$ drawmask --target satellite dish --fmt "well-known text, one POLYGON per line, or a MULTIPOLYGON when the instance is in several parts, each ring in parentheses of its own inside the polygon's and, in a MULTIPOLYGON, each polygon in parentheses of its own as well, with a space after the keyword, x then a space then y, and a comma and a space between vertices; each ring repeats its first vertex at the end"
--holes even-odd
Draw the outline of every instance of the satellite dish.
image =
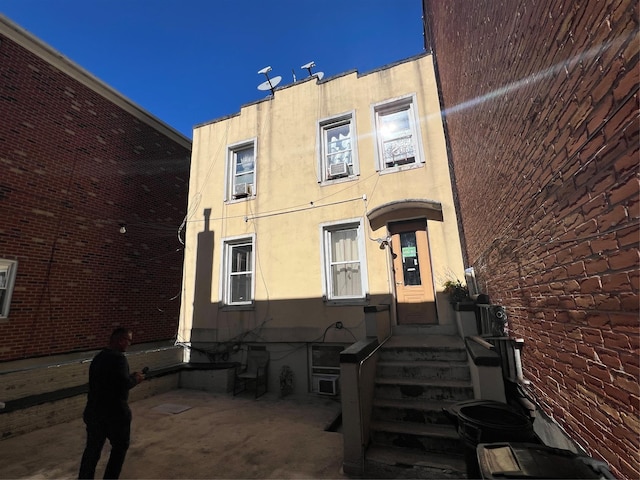
POLYGON ((311 69, 316 66, 314 62, 315 61, 312 61, 300 67, 303 69, 307 69, 309 73, 309 76, 316 76, 321 81, 324 76, 324 72, 318 72, 314 74, 311 69))
POLYGON ((281 82, 282 78, 281 76, 276 76, 260 84, 257 88, 262 91, 271 90, 273 94, 273 89, 281 82))
POLYGON ((264 74, 267 79, 266 81, 260 84, 257 88, 262 91, 270 90, 272 94, 274 94, 274 90, 277 85, 281 82, 282 78, 281 76, 277 76, 271 79, 270 80, 268 73, 273 69, 269 66, 267 66, 257 72, 259 74, 264 74))

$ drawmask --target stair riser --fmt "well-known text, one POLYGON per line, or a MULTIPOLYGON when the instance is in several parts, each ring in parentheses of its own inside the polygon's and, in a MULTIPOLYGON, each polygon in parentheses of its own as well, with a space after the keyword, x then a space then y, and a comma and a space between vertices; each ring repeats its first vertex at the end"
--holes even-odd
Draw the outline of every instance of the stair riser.
POLYGON ((394 421, 409 422, 423 424, 452 425, 451 420, 442 411, 430 410, 422 410, 407 408, 377 407, 374 406, 372 416, 376 420, 396 422, 394 421))
POLYGON ((455 365, 444 367, 431 367, 409 366, 396 366, 378 365, 377 376, 384 378, 410 378, 434 380, 440 379, 457 380, 470 380, 470 372, 467 363, 459 366, 455 365))
POLYGON ((457 439, 423 436, 404 433, 403 434, 392 432, 373 431, 372 434, 372 440, 374 444, 398 448, 408 448, 428 452, 446 454, 459 455, 461 451, 461 441, 457 439))
POLYGON ((422 349, 398 348, 380 349, 379 361, 443 361, 466 362, 468 357, 465 350, 444 350, 422 349))
POLYGON ((400 385, 376 385, 375 392, 375 398, 384 399, 392 399, 396 400, 405 399, 437 400, 456 401, 473 400, 473 387, 454 387, 432 386, 400 385))

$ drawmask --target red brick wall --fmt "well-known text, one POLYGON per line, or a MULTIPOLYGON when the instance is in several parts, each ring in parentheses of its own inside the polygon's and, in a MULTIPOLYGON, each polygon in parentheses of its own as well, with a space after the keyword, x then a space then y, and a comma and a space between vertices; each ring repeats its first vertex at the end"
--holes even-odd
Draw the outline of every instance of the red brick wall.
POLYGON ((640 478, 638 263, 639 229, 638 142, 638 2, 631 0, 514 0, 426 0, 428 47, 434 44, 442 91, 468 264, 474 266, 482 287, 494 303, 506 305, 512 334, 525 339, 523 358, 526 377, 532 381, 531 393, 547 413, 594 456, 604 458, 619 477, 640 478))
POLYGON ((190 150, 186 141, 181 143, 142 121, 7 38, 0 35, 0 258, 18 259, 17 276, 8 320, 0 320, 0 360, 11 360, 102 347, 113 327, 123 325, 134 329, 134 343, 174 338, 177 331, 183 254, 176 232, 186 213, 190 150), (119 234, 119 223, 127 223, 127 234, 119 234))

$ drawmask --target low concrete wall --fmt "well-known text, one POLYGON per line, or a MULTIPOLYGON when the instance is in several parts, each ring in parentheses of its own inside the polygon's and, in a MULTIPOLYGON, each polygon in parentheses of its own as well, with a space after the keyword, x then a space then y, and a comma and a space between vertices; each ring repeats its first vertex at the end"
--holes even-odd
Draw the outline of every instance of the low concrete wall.
POLYGON ((474 398, 480 400, 492 400, 506 403, 506 397, 504 385, 504 381, 500 355, 493 350, 493 346, 478 337, 468 337, 464 339, 469 358, 469 365, 474 391, 474 398))
POLYGON ((364 474, 364 455, 370 439, 370 426, 377 360, 376 350, 379 345, 377 337, 371 337, 351 345, 340 354, 341 378, 343 442, 344 446, 343 469, 346 475, 360 476, 364 474))
POLYGON ((387 304, 382 305, 364 306, 366 336, 367 338, 372 337, 376 337, 378 342, 382 342, 391 335, 391 306, 387 304))
POLYGON ((190 368, 184 369, 180 372, 179 381, 179 387, 183 388, 199 390, 216 393, 233 393, 236 365, 230 365, 225 368, 216 367, 212 369, 210 364, 209 368, 193 366, 190 368))
POLYGON ((456 310, 455 313, 456 324, 458 329, 459 336, 463 338, 468 337, 476 336, 479 334, 477 326, 477 322, 475 310, 473 311, 466 311, 456 310))
MULTIPOLYGON (((81 417, 86 401, 86 393, 89 364, 98 351, 93 351, 10 362, 0 364, 0 400, 6 407, 0 410, 0 438, 5 438, 21 434, 81 417)), ((182 348, 166 342, 135 346, 127 356, 132 371, 141 371, 146 365, 152 371, 182 362, 182 348)), ((151 396, 178 387, 178 373, 148 380, 131 390, 130 397, 131 401, 151 396)))

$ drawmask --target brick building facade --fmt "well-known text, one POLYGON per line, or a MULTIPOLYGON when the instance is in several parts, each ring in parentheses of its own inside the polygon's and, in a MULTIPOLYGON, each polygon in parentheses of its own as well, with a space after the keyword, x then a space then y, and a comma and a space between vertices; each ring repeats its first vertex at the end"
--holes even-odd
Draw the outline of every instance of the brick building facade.
POLYGON ((466 263, 474 268, 481 290, 507 309, 511 335, 524 338, 523 366, 529 395, 587 452, 608 462, 614 474, 623 478, 640 478, 638 263, 639 222, 638 155, 638 3, 631 0, 591 0, 579 3, 570 0, 476 1, 454 0, 445 2, 424 0, 426 48, 435 52, 461 219, 460 224, 466 244, 466 263))
POLYGON ((177 332, 183 254, 176 234, 186 212, 191 141, 183 136, 8 20, 0 16, 0 261, 6 278, 4 315, 0 315, 0 362, 95 349, 104 345, 113 327, 124 325, 134 329, 134 344, 173 339, 177 332), (127 233, 119 233, 123 224, 127 233))

